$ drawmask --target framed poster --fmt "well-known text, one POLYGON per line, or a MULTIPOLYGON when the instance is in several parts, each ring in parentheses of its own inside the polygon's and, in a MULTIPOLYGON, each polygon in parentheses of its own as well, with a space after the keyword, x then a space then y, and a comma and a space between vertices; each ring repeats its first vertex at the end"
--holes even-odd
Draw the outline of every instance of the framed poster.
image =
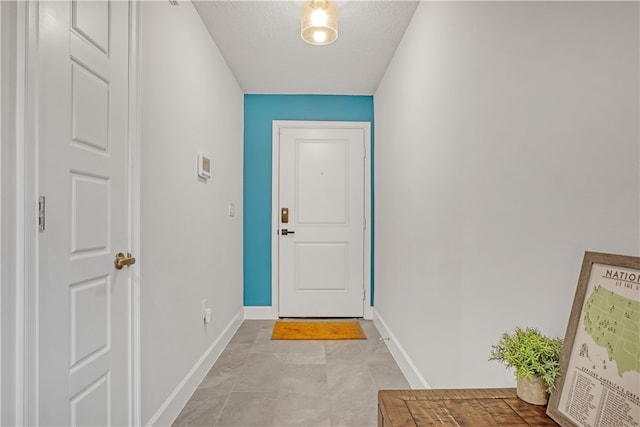
POLYGON ((562 375, 548 404, 547 414, 563 427, 640 427, 640 258, 591 252, 586 252, 584 257, 567 329, 560 361, 562 375))

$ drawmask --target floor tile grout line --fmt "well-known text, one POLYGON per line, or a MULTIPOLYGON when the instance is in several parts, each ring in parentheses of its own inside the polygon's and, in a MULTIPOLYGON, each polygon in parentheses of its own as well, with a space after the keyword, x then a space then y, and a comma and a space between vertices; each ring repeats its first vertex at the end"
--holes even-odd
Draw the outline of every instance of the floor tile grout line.
POLYGON ((248 356, 251 352, 251 349, 255 344, 259 336, 259 332, 264 328, 260 328, 256 333, 256 337, 255 338, 249 347, 242 363, 241 367, 237 373, 233 375, 233 379, 232 384, 226 396, 225 402, 222 406, 219 412, 213 425, 213 427, 217 426, 228 403, 231 395, 232 394, 239 376, 245 367, 248 356))
MULTIPOLYGON (((250 355, 270 354, 279 360, 279 366, 283 367, 304 366, 315 366, 309 371, 317 379, 323 378, 319 384, 325 388, 318 394, 319 389, 295 389, 304 383, 305 370, 297 371, 291 371, 293 382, 289 385, 284 386, 285 375, 290 375, 286 369, 282 371, 280 377, 276 376, 280 382, 276 391, 269 391, 278 399, 283 396, 295 396, 314 399, 325 402, 325 406, 329 411, 330 425, 352 426, 375 425, 376 410, 369 415, 369 410, 362 412, 360 408, 355 412, 348 413, 334 412, 333 403, 359 395, 358 390, 375 393, 379 388, 372 368, 371 361, 379 361, 377 353, 385 353, 376 346, 376 333, 372 329, 371 324, 359 320, 367 336, 366 340, 345 344, 341 342, 336 342, 330 345, 329 341, 313 340, 322 342, 321 350, 312 348, 309 352, 304 346, 297 352, 298 347, 294 345, 273 346, 279 351, 271 351, 268 344, 270 340, 266 331, 273 329, 273 324, 245 324, 237 344, 250 344, 241 348, 244 353, 244 357, 241 363, 234 367, 233 360, 233 352, 237 347, 231 349, 230 357, 226 359, 231 361, 230 365, 223 365, 217 367, 222 371, 235 372, 229 376, 231 382, 229 390, 224 394, 218 395, 225 400, 217 412, 215 419, 194 419, 191 425, 202 425, 222 427, 222 425, 237 425, 238 419, 233 414, 242 413, 233 410, 231 405, 235 406, 239 400, 244 399, 239 396, 234 397, 233 404, 231 402, 232 393, 260 393, 260 380, 254 384, 259 386, 255 391, 234 391, 249 363, 250 355), (332 358, 337 366, 346 362, 347 372, 353 357, 357 358, 357 363, 368 372, 361 378, 370 385, 365 386, 366 390, 359 386, 346 397, 334 400, 329 386, 329 351, 338 357, 332 358), (311 355, 321 355, 325 359, 319 364, 317 356, 305 356, 306 352, 311 355), (324 376, 316 376, 321 372, 314 369, 318 366, 323 366, 324 376), (222 419, 226 420, 225 424, 221 424, 222 419), (293 387, 288 391, 284 391, 289 387, 293 387), (300 377, 298 372, 303 373, 300 377), (367 334, 367 330, 372 333, 367 334)), ((248 424, 252 425, 269 426, 275 426, 276 418, 272 418, 267 424, 261 419, 254 416, 248 424)), ((293 425, 291 420, 296 418, 286 418, 295 414, 295 410, 290 416, 287 411, 278 413, 278 421, 283 416, 287 420, 284 424, 293 425)), ((382 375, 380 379, 384 382, 390 381, 387 376, 382 375)), ((345 369, 344 365, 336 373, 341 376, 339 372, 345 369)), ((250 378, 252 373, 246 373, 250 378)), ((372 407, 376 403, 371 401, 372 407)), ((217 362, 211 367, 214 369, 217 362)), ((392 375, 391 380, 396 381, 392 375)), ((271 411, 275 411, 276 405, 271 411)), ((277 413, 273 412, 272 417, 277 413)))

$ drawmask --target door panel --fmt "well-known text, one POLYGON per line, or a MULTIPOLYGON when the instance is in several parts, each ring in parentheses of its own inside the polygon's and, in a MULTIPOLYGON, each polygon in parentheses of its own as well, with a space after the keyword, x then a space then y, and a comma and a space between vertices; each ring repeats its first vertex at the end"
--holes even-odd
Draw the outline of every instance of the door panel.
POLYGON ((131 301, 131 273, 129 267, 118 271, 114 267, 115 253, 129 250, 128 86, 129 4, 121 1, 55 1, 39 3, 38 86, 39 190, 46 199, 46 229, 39 235, 37 372, 38 416, 40 425, 131 425, 130 353, 131 301))
POLYGON ((279 236, 279 316, 284 317, 362 317, 364 293, 364 129, 296 128, 283 128, 280 134, 279 208, 289 208, 289 222, 280 224, 280 228, 288 230, 287 234, 279 236))
POLYGON ((346 225, 348 221, 348 206, 347 193, 348 187, 347 164, 349 151, 348 141, 344 140, 334 141, 311 141, 299 140, 296 147, 297 153, 296 159, 297 163, 295 197, 297 203, 295 213, 298 224, 339 224, 346 225))
POLYGON ((91 43, 103 53, 108 54, 109 36, 109 3, 105 1, 74 1, 72 4, 72 25, 74 30, 81 35, 86 40, 91 43))
POLYGON ((71 252, 72 256, 100 251, 105 252, 109 249, 109 222, 110 202, 109 198, 110 188, 110 181, 103 177, 97 177, 77 172, 71 172, 71 214, 73 219, 71 223, 71 252))
POLYGON ((71 334, 70 338, 71 348, 71 371, 75 369, 92 356, 98 356, 102 353, 108 351, 110 346, 109 325, 110 307, 109 276, 70 285, 70 320, 71 334))
POLYGON ((348 274, 349 268, 349 249, 347 243, 343 242, 341 243, 299 243, 295 244, 295 262, 296 266, 295 275, 295 289, 298 292, 311 291, 339 291, 346 292, 349 288, 349 278, 348 274))
POLYGON ((81 146, 85 145, 89 148, 93 148, 106 153, 108 148, 108 129, 109 117, 108 113, 109 91, 109 84, 104 77, 88 69, 75 61, 71 61, 72 101, 72 140, 81 146))

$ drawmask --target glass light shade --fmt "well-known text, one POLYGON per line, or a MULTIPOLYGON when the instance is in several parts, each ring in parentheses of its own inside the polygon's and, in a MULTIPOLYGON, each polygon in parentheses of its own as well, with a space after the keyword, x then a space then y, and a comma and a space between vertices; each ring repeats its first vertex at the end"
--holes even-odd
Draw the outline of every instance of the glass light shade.
POLYGON ((304 41, 313 45, 326 45, 334 42, 338 38, 337 6, 333 1, 327 0, 312 0, 303 7, 301 22, 301 36, 304 41))

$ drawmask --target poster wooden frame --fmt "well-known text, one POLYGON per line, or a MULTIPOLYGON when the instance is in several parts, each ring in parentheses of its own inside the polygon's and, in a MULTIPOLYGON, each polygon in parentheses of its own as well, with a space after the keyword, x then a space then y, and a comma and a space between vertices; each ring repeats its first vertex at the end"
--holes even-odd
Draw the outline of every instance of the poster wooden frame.
MULTIPOLYGON (((574 349, 577 329, 582 318, 586 295, 591 278, 593 264, 599 264, 609 267, 636 270, 640 276, 640 257, 593 252, 585 252, 568 324, 565 335, 563 348, 560 360, 561 376, 556 385, 555 390, 550 397, 547 409, 547 415, 557 422, 561 427, 585 427, 585 425, 576 423, 558 408, 562 399, 569 366, 570 359, 574 349)), ((639 279, 631 284, 640 283, 639 279)), ((573 393, 573 387, 568 390, 573 393)), ((596 425, 589 425, 589 427, 596 427, 596 425)))

